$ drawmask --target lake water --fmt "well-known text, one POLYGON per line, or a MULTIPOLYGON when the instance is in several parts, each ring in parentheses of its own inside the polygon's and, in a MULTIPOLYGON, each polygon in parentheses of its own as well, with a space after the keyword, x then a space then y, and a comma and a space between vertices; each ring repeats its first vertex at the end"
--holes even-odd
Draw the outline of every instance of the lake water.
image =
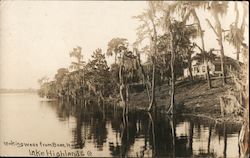
POLYGON ((93 105, 86 106, 65 104, 54 101, 47 102, 43 101, 35 94, 26 94, 18 93, 16 94, 0 94, 0 150, 1 156, 77 156, 77 154, 81 156, 109 157, 116 156, 150 157, 154 156, 175 157, 190 157, 194 156, 209 157, 239 157, 239 153, 238 138, 240 127, 236 125, 228 124, 216 124, 214 121, 196 117, 179 116, 171 117, 160 113, 150 114, 145 112, 131 111, 126 118, 122 117, 122 112, 118 109, 114 109, 113 106, 104 108, 93 105))

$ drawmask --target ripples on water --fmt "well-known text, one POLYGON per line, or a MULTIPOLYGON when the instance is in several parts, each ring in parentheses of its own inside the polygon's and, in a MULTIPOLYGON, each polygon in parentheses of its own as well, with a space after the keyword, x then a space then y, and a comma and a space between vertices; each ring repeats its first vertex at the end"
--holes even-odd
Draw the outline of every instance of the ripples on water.
MULTIPOLYGON (((238 140, 239 126, 230 124, 215 124, 215 122, 201 118, 178 116, 172 117, 158 113, 150 114, 145 112, 135 111, 131 111, 127 117, 123 118, 121 109, 116 109, 112 106, 108 106, 104 109, 96 105, 89 105, 85 107, 80 105, 63 104, 56 101, 46 102, 41 101, 35 94, 0 94, 1 116, 1 139, 4 141, 10 140, 34 142, 39 142, 41 141, 46 143, 55 142, 61 143, 70 142, 73 148, 92 152, 92 156, 117 156, 150 157, 154 156, 181 157, 204 156, 219 157, 238 157, 239 153, 238 140)), ((18 152, 15 148, 2 147, 1 151, 7 155, 21 155, 26 153, 20 149, 18 152)))

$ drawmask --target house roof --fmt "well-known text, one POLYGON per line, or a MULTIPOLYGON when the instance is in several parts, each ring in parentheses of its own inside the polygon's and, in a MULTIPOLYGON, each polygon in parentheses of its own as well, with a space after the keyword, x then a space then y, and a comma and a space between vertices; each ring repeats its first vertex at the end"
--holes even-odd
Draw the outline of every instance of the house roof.
MULTIPOLYGON (((228 56, 224 55, 224 62, 227 63, 237 63, 235 62, 242 64, 243 64, 243 63, 232 58, 228 56)), ((220 64, 220 55, 219 55, 212 53, 215 57, 215 58, 212 62, 212 63, 216 63, 219 62, 220 64)), ((197 60, 201 59, 202 62, 203 60, 203 56, 199 55, 201 54, 197 54, 191 58, 195 59, 193 60, 197 60)))
MULTIPOLYGON (((232 65, 234 68, 239 69, 240 69, 243 64, 243 63, 232 58, 228 56, 224 56, 224 64, 227 65, 232 65)), ((213 64, 218 65, 216 64, 220 65, 221 63, 220 55, 219 55, 212 53, 214 55, 215 59, 211 61, 213 64)), ((199 61, 203 61, 202 57, 199 53, 199 55, 196 54, 193 58, 196 60, 202 59, 199 61)), ((203 62, 196 62, 198 63, 194 65, 198 65, 202 63, 203 62)))

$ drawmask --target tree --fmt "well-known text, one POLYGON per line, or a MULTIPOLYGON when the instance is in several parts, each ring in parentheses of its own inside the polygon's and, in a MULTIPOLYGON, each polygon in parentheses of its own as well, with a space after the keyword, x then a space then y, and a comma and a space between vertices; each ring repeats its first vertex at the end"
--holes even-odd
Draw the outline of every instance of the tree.
POLYGON ((86 70, 85 77, 87 83, 91 89, 95 94, 96 95, 98 95, 101 100, 104 101, 104 96, 107 96, 107 92, 109 83, 109 75, 110 77, 109 68, 104 54, 102 54, 102 50, 101 49, 97 49, 93 52, 92 59, 87 64, 85 70, 86 70))
MULTIPOLYGON (((171 41, 169 33, 165 33, 165 34, 158 37, 158 45, 157 43, 158 51, 159 51, 156 57, 157 59, 157 68, 161 75, 161 80, 164 80, 165 77, 170 78, 171 78, 171 70, 170 66, 171 58, 171 46, 170 48, 171 41)), ((183 75, 183 69, 187 67, 188 67, 188 63, 190 66, 191 64, 192 59, 191 56, 193 52, 192 49, 194 48, 194 44, 190 43, 185 45, 182 50, 182 53, 177 55, 175 59, 174 69, 175 71, 175 76, 176 78, 184 76, 183 75)), ((189 37, 197 31, 192 27, 189 26, 187 30, 190 31, 185 33, 186 34, 184 35, 189 37)))
POLYGON ((38 80, 39 86, 40 84, 40 88, 38 92, 38 93, 40 97, 47 97, 49 88, 48 86, 48 82, 49 78, 45 76, 39 79, 38 80))
POLYGON ((124 61, 125 53, 127 52, 127 48, 128 44, 127 40, 123 38, 114 38, 109 42, 108 47, 107 55, 113 55, 114 52, 115 56, 117 56, 118 54, 119 58, 119 63, 118 61, 119 69, 119 90, 121 101, 121 102, 123 109, 123 115, 127 114, 128 113, 127 109, 127 105, 126 98, 128 97, 126 92, 127 88, 127 86, 125 80, 125 72, 124 61))
POLYGON ((48 82, 49 78, 46 76, 43 77, 39 79, 38 78, 38 82, 40 86, 44 83, 48 82))
POLYGON ((70 57, 75 58, 76 60, 76 62, 74 61, 71 62, 70 68, 74 70, 79 70, 83 67, 84 63, 84 61, 82 61, 83 57, 82 52, 82 48, 80 46, 76 46, 78 47, 72 49, 74 50, 70 52, 70 57))
MULTIPOLYGON (((201 61, 202 63, 204 59, 208 61, 209 62, 214 61, 216 57, 215 53, 214 55, 213 52, 214 51, 216 50, 213 48, 211 49, 207 52, 198 54, 196 54, 196 56, 192 58, 192 60, 196 60, 201 63, 201 61)), ((194 45, 197 47, 201 50, 203 49, 198 46, 198 45, 194 45)))
POLYGON ((241 148, 241 153, 243 157, 249 157, 249 74, 246 72, 249 72, 249 47, 245 45, 243 48, 243 61, 244 65, 243 70, 242 84, 243 94, 243 103, 244 109, 243 118, 243 122, 242 127, 240 133, 239 140, 239 144, 241 148))
POLYGON ((188 48, 187 46, 187 50, 185 54, 184 53, 185 59, 186 59, 188 64, 187 63, 188 67, 188 68, 190 75, 191 80, 193 80, 192 67, 192 63, 193 59, 192 56, 194 52, 194 47, 195 49, 194 45, 195 47, 195 42, 194 44, 189 46, 188 48))
POLYGON ((239 60, 239 58, 240 50, 244 40, 244 35, 246 22, 246 18, 248 9, 247 3, 246 5, 245 2, 240 3, 243 5, 243 10, 244 12, 242 18, 242 22, 240 27, 238 26, 239 20, 239 15, 238 2, 234 2, 235 6, 235 10, 236 14, 235 22, 230 25, 230 29, 228 33, 225 38, 226 38, 226 40, 236 48, 236 59, 239 60))
POLYGON ((244 2, 240 3, 243 5, 243 11, 242 22, 240 27, 238 26, 239 20, 239 12, 237 2, 235 2, 235 7, 236 15, 235 22, 230 25, 230 29, 228 34, 226 36, 226 40, 236 48, 236 59, 239 60, 239 56, 241 48, 242 46, 243 64, 241 75, 241 77, 236 77, 239 75, 235 75, 234 80, 235 83, 239 83, 236 85, 240 85, 241 86, 235 88, 240 90, 240 96, 241 96, 239 101, 242 105, 244 109, 243 114, 243 122, 242 127, 240 132, 239 141, 240 150, 242 157, 249 157, 249 101, 248 103, 249 97, 249 89, 246 87, 249 87, 249 81, 248 83, 249 77, 248 71, 249 63, 249 49, 248 45, 244 43, 244 36, 246 21, 247 13, 249 9, 247 4, 244 2))
POLYGON ((69 102, 70 88, 69 84, 70 86, 70 81, 69 74, 65 76, 64 76, 62 80, 62 87, 63 87, 62 91, 64 92, 64 96, 66 96, 66 98, 69 102))
POLYGON ((151 95, 150 99, 151 99, 148 109, 149 112, 152 108, 154 104, 154 106, 156 105, 155 100, 155 77, 156 65, 156 61, 155 57, 158 51, 157 50, 157 35, 158 37, 157 29, 159 32, 160 24, 158 14, 161 14, 163 3, 162 1, 148 1, 148 9, 143 12, 143 13, 139 15, 134 17, 135 18, 141 22, 142 22, 142 25, 139 26, 137 30, 138 31, 137 34, 138 36, 137 43, 140 43, 147 38, 148 39, 150 40, 150 56, 152 64, 152 72, 151 91, 151 95))
POLYGON ((142 64, 141 65, 141 60, 140 53, 137 48, 134 48, 135 55, 136 61, 136 67, 138 70, 138 76, 142 79, 142 83, 145 84, 148 98, 149 102, 151 100, 150 98, 150 94, 149 89, 150 83, 146 78, 146 73, 142 64))
POLYGON ((191 28, 189 27, 191 26, 186 26, 185 23, 174 20, 173 19, 170 23, 168 27, 168 30, 167 35, 169 36, 169 40, 171 41, 168 42, 169 46, 170 47, 168 47, 171 54, 170 62, 171 74, 171 101, 170 106, 167 111, 167 113, 173 114, 174 113, 175 95, 175 89, 176 71, 175 67, 176 63, 176 59, 177 59, 184 54, 182 53, 188 50, 186 49, 192 45, 190 39, 196 31, 191 28))
POLYGON ((115 46, 121 45, 125 46, 127 42, 127 39, 123 38, 113 38, 110 42, 109 40, 108 46, 107 53, 106 51, 107 56, 113 56, 114 54, 115 58, 115 65, 117 61, 117 56, 120 52, 119 48, 115 46))
MULTIPOLYGON (((185 1, 187 2, 179 1, 181 2, 176 2, 177 7, 176 7, 178 12, 180 12, 184 23, 186 23, 189 18, 192 17, 194 18, 194 20, 198 27, 198 34, 201 40, 201 53, 205 54, 203 56, 205 57, 206 55, 205 56, 206 51, 205 50, 204 39, 203 35, 204 35, 200 22, 200 20, 196 12, 197 9, 204 8, 204 9, 208 6, 209 2, 203 1, 185 1)), ((206 74, 207 78, 208 88, 211 89, 211 84, 209 70, 208 62, 205 58, 204 60, 204 62, 206 66, 206 74)), ((189 70, 190 72, 190 68, 189 66, 189 70)))
POLYGON ((225 73, 224 58, 224 50, 222 34, 224 30, 222 28, 221 23, 219 17, 219 15, 223 16, 227 11, 228 6, 228 2, 224 1, 222 2, 216 1, 214 1, 210 3, 209 9, 211 12, 215 20, 215 28, 208 19, 206 19, 210 27, 212 28, 218 39, 217 40, 220 47, 221 59, 221 67, 222 77, 223 85, 227 84, 226 83, 225 73))
POLYGON ((69 72, 68 69, 64 68, 61 68, 57 70, 57 73, 54 78, 55 78, 56 84, 56 89, 59 96, 59 97, 63 98, 65 94, 65 92, 63 90, 63 80, 66 75, 68 75, 69 72))
POLYGON ((55 81, 50 81, 46 80, 46 81, 42 83, 38 92, 38 93, 40 97, 44 97, 49 99, 53 99, 57 98, 56 85, 55 81))
POLYGON ((73 49, 70 53, 70 57, 75 59, 77 61, 72 61, 71 64, 69 68, 76 72, 70 73, 69 79, 73 79, 74 80, 69 82, 70 84, 68 85, 73 86, 71 87, 75 89, 70 89, 70 95, 76 100, 80 93, 81 97, 82 96, 84 92, 83 91, 84 73, 83 69, 85 65, 85 62, 81 59, 83 59, 82 50, 83 49, 79 46, 75 47, 77 48, 73 48, 73 49))

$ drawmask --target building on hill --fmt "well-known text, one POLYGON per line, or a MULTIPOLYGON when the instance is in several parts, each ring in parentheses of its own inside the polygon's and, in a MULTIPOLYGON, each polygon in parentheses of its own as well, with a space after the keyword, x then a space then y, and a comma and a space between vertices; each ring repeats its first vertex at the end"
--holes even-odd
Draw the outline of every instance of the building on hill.
MULTIPOLYGON (((197 54, 197 55, 193 57, 192 64, 191 63, 192 71, 192 76, 195 77, 206 77, 206 65, 200 55, 197 54)), ((220 56, 214 54, 214 59, 208 62, 209 72, 211 76, 220 76, 222 75, 221 66, 221 61, 220 56)), ((242 63, 240 62, 236 62, 238 61, 227 56, 224 56, 224 62, 226 73, 228 69, 229 70, 237 71, 241 69, 242 63)), ((190 73, 188 68, 185 68, 183 74, 184 74, 184 78, 190 77, 190 73)))

